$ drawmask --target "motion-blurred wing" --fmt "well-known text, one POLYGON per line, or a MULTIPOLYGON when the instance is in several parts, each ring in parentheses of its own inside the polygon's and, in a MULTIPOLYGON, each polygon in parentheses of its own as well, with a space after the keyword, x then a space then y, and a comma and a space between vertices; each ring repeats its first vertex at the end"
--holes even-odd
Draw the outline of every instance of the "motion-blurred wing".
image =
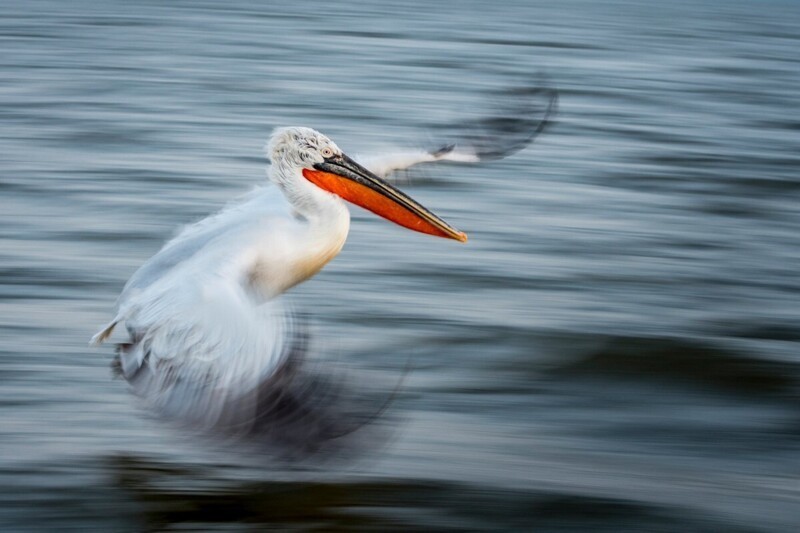
POLYGON ((419 164, 441 161, 473 163, 504 158, 520 150, 532 142, 551 122, 557 110, 558 92, 551 88, 536 87, 509 90, 497 96, 496 110, 489 117, 444 127, 443 137, 450 140, 431 150, 418 149, 358 157, 361 163, 379 176, 386 177, 393 172, 406 169, 419 164))
POLYGON ((468 146, 463 146, 456 149, 456 144, 450 144, 435 150, 423 150, 423 149, 400 151, 383 154, 357 156, 358 161, 372 172, 381 177, 386 178, 395 171, 404 170, 416 165, 440 161, 448 161, 464 163, 476 163, 482 159, 468 146))
POLYGON ((374 405, 356 409, 364 395, 358 396, 326 368, 316 372, 305 363, 308 342, 305 325, 293 315, 280 298, 266 297, 252 286, 253 249, 268 243, 276 254, 287 253, 293 243, 294 219, 285 211, 285 201, 262 189, 213 216, 186 228, 133 275, 122 292, 117 317, 92 339, 95 344, 105 340, 117 324, 125 323, 130 339, 118 345, 114 367, 145 405, 159 415, 184 426, 226 436, 241 436, 260 446, 277 447, 296 455, 314 452, 357 429, 374 417, 374 405))
POLYGON ((210 276, 183 281, 170 274, 154 285, 128 309, 124 320, 130 335, 130 342, 118 345, 117 365, 122 375, 148 406, 166 417, 207 429, 220 429, 228 432, 246 428, 256 417, 257 401, 255 393, 262 384, 273 378, 295 348, 297 336, 291 316, 277 299, 255 305, 243 287, 225 278, 210 276))
POLYGON ((249 283, 258 245, 273 239, 276 252, 281 253, 280 243, 288 241, 277 236, 292 233, 292 218, 286 215, 286 203, 274 190, 260 189, 215 215, 187 227, 165 246, 133 275, 120 296, 118 313, 114 320, 92 339, 94 343, 103 342, 117 323, 124 323, 129 333, 129 341, 118 346, 117 369, 151 408, 166 416, 201 426, 231 428, 255 417, 255 401, 251 394, 275 374, 293 349, 296 335, 291 315, 279 300, 266 298, 249 283))
MULTIPOLYGON (((254 305, 246 290, 221 280, 203 279, 180 286, 134 311, 126 320, 132 342, 117 345, 116 367, 145 405, 158 414, 183 426, 227 437, 240 437, 260 449, 267 449, 296 457, 303 457, 325 450, 331 451, 345 442, 343 438, 375 419, 380 410, 363 393, 348 386, 330 367, 315 369, 307 364, 308 337, 305 325, 288 311, 278 298, 254 305)), ((346 448, 355 451, 351 438, 346 448)), ((158 283, 151 290, 158 291, 158 283)))

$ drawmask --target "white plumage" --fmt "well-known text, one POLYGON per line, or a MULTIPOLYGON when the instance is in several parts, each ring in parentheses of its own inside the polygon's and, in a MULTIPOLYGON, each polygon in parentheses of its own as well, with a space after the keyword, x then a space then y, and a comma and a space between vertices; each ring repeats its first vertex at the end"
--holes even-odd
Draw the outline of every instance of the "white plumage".
MULTIPOLYGON (((341 195, 412 229, 463 240, 459 232, 378 177, 420 163, 438 161, 477 162, 482 153, 468 144, 431 151, 418 150, 363 159, 371 173, 345 156, 331 139, 309 128, 276 129, 266 148, 272 163, 268 174, 272 185, 262 187, 214 215, 187 227, 169 242, 131 277, 121 293, 115 318, 91 339, 95 345, 107 339, 116 325, 125 323, 130 339, 118 345, 118 369, 137 394, 158 413, 208 429, 248 433, 257 425, 262 429, 279 419, 295 415, 310 420, 301 399, 295 394, 287 408, 287 395, 269 396, 288 382, 282 374, 302 349, 303 335, 278 296, 313 275, 340 252, 349 231, 350 216, 341 195), (284 411, 279 418, 268 413, 277 404, 284 411), (401 221, 395 211, 404 208, 401 221), (264 406, 268 395, 274 405, 264 406)), ((340 432, 329 427, 314 437, 320 440, 337 436, 340 432)), ((552 95, 545 120, 556 100, 552 95)))

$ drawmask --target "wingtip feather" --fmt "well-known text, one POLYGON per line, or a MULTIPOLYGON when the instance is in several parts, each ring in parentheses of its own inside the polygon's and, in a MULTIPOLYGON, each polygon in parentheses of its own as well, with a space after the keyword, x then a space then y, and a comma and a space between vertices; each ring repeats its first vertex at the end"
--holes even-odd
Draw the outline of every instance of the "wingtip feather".
POLYGON ((110 336, 114 329, 118 321, 115 320, 110 323, 92 337, 89 343, 89 347, 95 347, 100 345, 110 336))

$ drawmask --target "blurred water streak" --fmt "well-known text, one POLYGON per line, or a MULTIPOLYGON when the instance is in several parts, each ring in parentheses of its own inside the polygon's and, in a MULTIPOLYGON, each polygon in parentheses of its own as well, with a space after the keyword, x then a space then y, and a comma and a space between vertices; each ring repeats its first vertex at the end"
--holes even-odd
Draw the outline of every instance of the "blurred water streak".
POLYGON ((798 381, 800 218, 800 58, 800 8, 796 2, 544 3, 471 1, 455 9, 448 3, 303 2, 278 8, 249 2, 103 3, 80 1, 6 2, 0 22, 0 117, 0 341, 0 501, 0 526, 9 530, 83 528, 122 530, 242 523, 291 527, 466 529, 752 531, 793 530, 800 515, 798 381), (561 91, 560 122, 527 150, 490 166, 435 168, 412 180, 414 195, 471 235, 467 246, 423 238, 358 211, 345 252, 317 278, 292 294, 298 308, 311 310, 337 356, 390 382, 413 352, 416 366, 394 408, 405 421, 392 444, 369 461, 294 469, 252 464, 231 450, 210 449, 143 417, 108 367, 109 354, 86 349, 89 335, 109 317, 114 299, 130 274, 179 226, 213 211, 263 178, 262 144, 274 125, 308 125, 329 134, 349 153, 424 142, 443 124, 479 116, 499 90, 539 72, 547 72, 561 91))

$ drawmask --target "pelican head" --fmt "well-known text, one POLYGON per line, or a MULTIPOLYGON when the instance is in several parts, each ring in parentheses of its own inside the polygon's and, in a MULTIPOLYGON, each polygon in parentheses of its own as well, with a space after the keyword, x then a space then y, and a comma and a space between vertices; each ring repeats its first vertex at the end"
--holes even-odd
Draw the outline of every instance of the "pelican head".
POLYGON ((336 144, 326 136, 310 128, 291 127, 276 129, 268 142, 267 151, 272 163, 270 177, 293 203, 318 203, 313 200, 322 194, 326 197, 334 196, 355 204, 404 227, 420 232, 465 242, 467 235, 456 229, 401 191, 359 164, 342 152, 336 144))

